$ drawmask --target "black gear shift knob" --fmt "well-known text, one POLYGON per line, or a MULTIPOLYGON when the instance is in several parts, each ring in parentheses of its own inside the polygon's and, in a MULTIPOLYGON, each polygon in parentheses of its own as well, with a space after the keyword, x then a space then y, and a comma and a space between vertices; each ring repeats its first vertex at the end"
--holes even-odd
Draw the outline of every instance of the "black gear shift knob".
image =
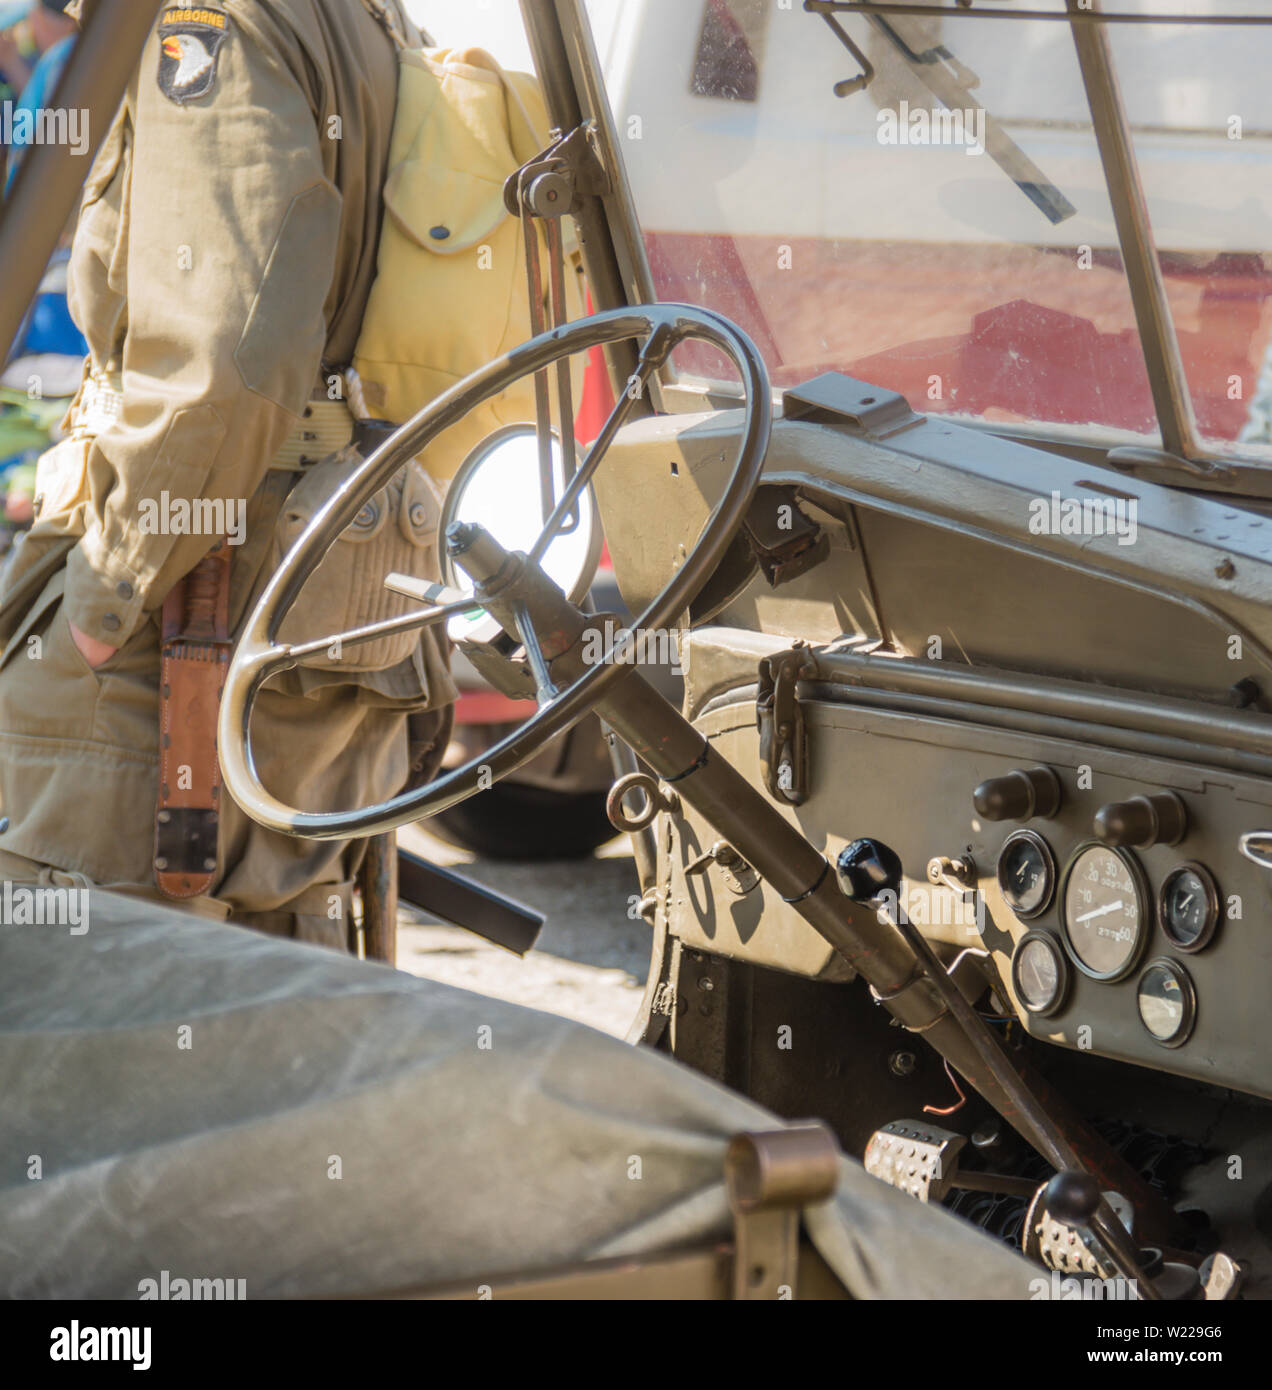
POLYGON ((852 900, 866 902, 889 890, 895 894, 899 893, 902 874, 902 865, 898 855, 891 848, 876 840, 865 838, 852 841, 840 853, 836 861, 836 872, 841 891, 852 900))
POLYGON ((1062 1170, 1055 1175, 1047 1185, 1044 1196, 1045 1208, 1049 1215, 1067 1225, 1080 1227, 1088 1224, 1100 1203, 1100 1189, 1096 1180, 1086 1173, 1072 1170, 1062 1170))

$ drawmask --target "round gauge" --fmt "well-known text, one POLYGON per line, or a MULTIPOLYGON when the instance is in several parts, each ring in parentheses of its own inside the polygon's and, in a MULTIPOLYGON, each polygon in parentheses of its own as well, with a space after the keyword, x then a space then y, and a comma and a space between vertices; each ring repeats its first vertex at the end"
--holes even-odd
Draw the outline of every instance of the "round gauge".
POLYGON ((1158 916, 1163 932, 1178 949, 1187 952, 1198 952, 1210 943, 1218 926, 1220 917, 1220 899, 1218 887, 1212 875, 1201 864, 1187 863, 1174 868, 1163 881, 1158 897, 1158 916))
POLYGON ((1034 831, 1024 829, 1013 832, 1004 843, 997 863, 997 878, 1003 897, 1017 917, 1026 920, 1039 916, 1050 905, 1055 888, 1056 870, 1054 856, 1046 841, 1034 831))
POLYGON ((1128 852, 1094 842, 1079 851, 1069 870, 1064 891, 1062 916, 1069 946, 1078 967, 1093 978, 1110 981, 1123 977, 1133 966, 1145 941, 1145 890, 1142 872, 1128 852))
POLYGON ((1046 932, 1034 931, 1026 934, 1017 945, 1012 960, 1012 983, 1018 1000, 1028 1012, 1041 1016, 1052 1014, 1062 1006, 1068 991, 1069 966, 1057 940, 1046 932))
POLYGON ((1191 1033, 1196 1017, 1196 995, 1192 981, 1182 966, 1166 957, 1151 962, 1140 977, 1137 986, 1137 1007, 1141 1021, 1155 1041, 1167 1047, 1179 1047, 1191 1033))

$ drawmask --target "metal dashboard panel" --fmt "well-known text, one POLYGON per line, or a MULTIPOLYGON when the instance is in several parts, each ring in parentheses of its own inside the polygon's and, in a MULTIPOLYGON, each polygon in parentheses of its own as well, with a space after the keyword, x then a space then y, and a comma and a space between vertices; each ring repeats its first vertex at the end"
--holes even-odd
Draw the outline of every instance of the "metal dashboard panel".
MULTIPOLYGON (((1007 998, 1027 1031, 1056 1044, 1272 1097, 1272 1039, 1264 1023, 1272 1013, 1272 875, 1237 854, 1238 836, 1248 830, 1272 825, 1272 783, 1237 773, 950 719, 821 700, 801 702, 812 748, 810 798, 785 812, 830 858, 859 835, 879 838, 899 852, 906 872, 905 894, 927 894, 928 939, 988 949, 1007 998), (1033 929, 1063 937, 1056 899, 1043 914, 1024 923, 1008 908, 997 885, 996 862, 1003 843, 1019 822, 982 822, 973 809, 971 791, 988 777, 1044 762, 1058 773, 1065 796, 1056 817, 1026 823, 1049 842, 1057 860, 1060 884, 1077 848, 1091 841, 1094 812, 1109 801, 1174 789, 1188 806, 1189 832, 1181 844, 1135 852, 1153 896, 1168 872, 1185 861, 1200 861, 1214 872, 1223 899, 1241 914, 1222 924, 1212 945, 1195 956, 1176 952, 1152 916, 1140 962, 1127 978, 1112 984, 1088 978, 1075 967, 1066 1005, 1047 1019, 1028 1014, 1012 996, 1010 962, 1015 943, 1033 929), (1162 955, 1182 963, 1196 987, 1198 1016, 1189 1040, 1173 1050, 1154 1042, 1138 1019, 1135 985, 1142 966, 1162 955), (926 865, 934 855, 971 855, 976 867, 984 930, 953 903, 954 893, 927 884, 926 865)), ((670 857, 669 930, 697 949, 821 978, 844 978, 838 957, 794 911, 763 887, 741 898, 729 892, 715 869, 686 882, 683 867, 711 846, 715 834, 691 813, 671 819, 663 849, 670 857)), ((694 721, 719 752, 759 785, 753 692, 739 692, 739 703, 718 703, 694 721)))

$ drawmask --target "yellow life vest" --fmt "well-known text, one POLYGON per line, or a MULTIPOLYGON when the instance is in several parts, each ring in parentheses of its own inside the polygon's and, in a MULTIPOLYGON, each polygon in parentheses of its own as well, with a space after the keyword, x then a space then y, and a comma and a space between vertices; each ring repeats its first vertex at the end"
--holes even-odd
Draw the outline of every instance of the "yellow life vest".
MULTIPOLYGON (((352 363, 366 414, 402 423, 463 377, 531 336, 523 222, 507 213, 502 196, 505 178, 547 146, 550 137, 545 106, 534 77, 505 71, 481 49, 399 48, 399 98, 391 140, 377 272, 352 363)), ((433 479, 448 481, 474 446, 500 426, 534 419, 533 380, 527 379, 473 412, 427 448, 420 457, 433 479)), ((565 224, 567 315, 573 320, 582 314, 583 294, 573 230, 565 224)), ((546 291, 546 237, 539 227, 546 291)), ((583 363, 574 360, 576 402, 583 363)))

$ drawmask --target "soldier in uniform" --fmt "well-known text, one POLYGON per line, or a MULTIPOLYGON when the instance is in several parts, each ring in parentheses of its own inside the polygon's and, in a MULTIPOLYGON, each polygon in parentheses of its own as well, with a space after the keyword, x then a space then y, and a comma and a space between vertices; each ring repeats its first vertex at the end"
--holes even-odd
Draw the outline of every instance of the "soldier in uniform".
MULTIPOLYGON (((396 42, 421 42, 398 0, 212 0, 162 9, 121 108, 87 180, 72 253, 70 302, 91 349, 66 438, 40 460, 35 524, 12 559, 0 593, 0 878, 172 896, 156 846, 156 808, 181 796, 161 757, 163 623, 174 596, 207 599, 188 579, 228 552, 228 628, 237 630, 279 553, 280 514, 306 470, 349 443, 355 423, 332 383, 351 358, 375 269, 381 202, 397 88, 396 42), (198 516, 217 518, 215 534, 192 523, 198 516)), ((261 693, 254 728, 264 784, 303 809, 347 807, 393 795, 409 777, 408 715, 432 709, 415 751, 435 755, 453 688, 431 637, 385 669, 289 671, 261 693)), ((295 840, 264 830, 221 795, 214 854, 178 895, 194 911, 342 947, 360 845, 295 840)))

